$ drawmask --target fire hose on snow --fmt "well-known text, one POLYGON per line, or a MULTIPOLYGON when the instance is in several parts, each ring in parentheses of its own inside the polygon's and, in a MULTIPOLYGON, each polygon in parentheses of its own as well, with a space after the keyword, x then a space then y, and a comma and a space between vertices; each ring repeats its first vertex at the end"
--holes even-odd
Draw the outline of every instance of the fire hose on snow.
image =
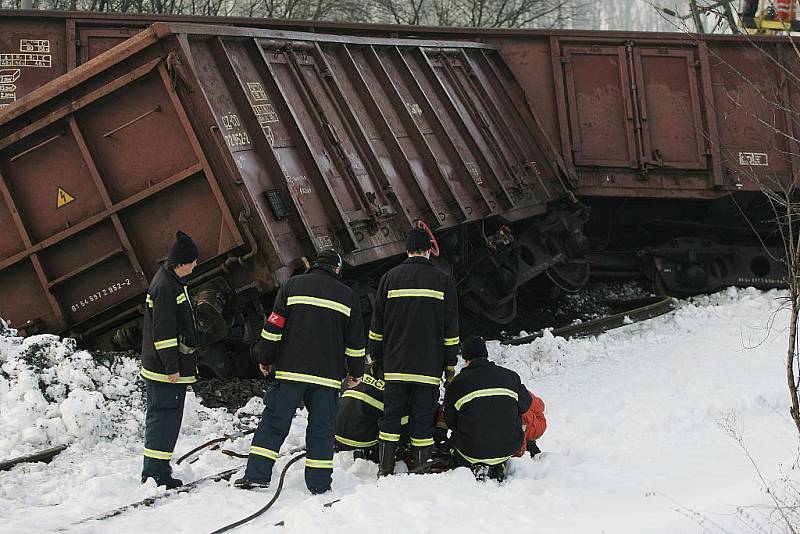
POLYGON ((268 503, 263 507, 249 516, 214 531, 210 534, 220 534, 229 531, 242 525, 258 517, 268 510, 277 500, 281 493, 287 471, 291 465, 306 456, 306 452, 301 452, 289 460, 281 472, 280 477, 276 491, 268 503))

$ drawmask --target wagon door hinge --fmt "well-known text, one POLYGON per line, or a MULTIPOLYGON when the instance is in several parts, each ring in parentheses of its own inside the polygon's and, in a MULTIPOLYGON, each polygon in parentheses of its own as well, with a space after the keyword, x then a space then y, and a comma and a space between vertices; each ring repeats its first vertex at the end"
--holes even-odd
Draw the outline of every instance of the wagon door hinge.
POLYGON ((322 124, 330 140, 336 155, 344 167, 344 172, 347 178, 350 182, 354 192, 359 198, 363 207, 367 211, 370 221, 377 224, 377 217, 381 215, 382 211, 376 200, 374 193, 370 196, 369 192, 365 192, 359 182, 358 177, 351 160, 347 153, 339 135, 334 126, 330 122, 322 109, 317 109, 322 124))

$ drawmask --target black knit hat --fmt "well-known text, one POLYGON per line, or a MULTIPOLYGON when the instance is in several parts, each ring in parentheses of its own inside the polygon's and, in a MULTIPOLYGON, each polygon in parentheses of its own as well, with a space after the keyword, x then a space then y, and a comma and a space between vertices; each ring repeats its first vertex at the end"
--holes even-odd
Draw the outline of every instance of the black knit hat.
POLYGON ((466 338, 462 343, 462 356, 465 361, 467 361, 478 358, 488 358, 488 353, 485 342, 481 337, 472 335, 466 338))
POLYGON ((407 237, 406 250, 414 252, 419 251, 426 251, 432 248, 431 240, 426 230, 419 228, 413 228, 409 233, 407 237))
POLYGON ((343 263, 341 255, 333 249, 327 249, 320 251, 313 264, 314 267, 325 267, 330 270, 334 270, 338 267, 341 268, 343 263))
POLYGON ((186 234, 179 230, 176 234, 176 240, 172 246, 168 258, 169 262, 174 265, 189 264, 198 259, 199 255, 198 248, 194 241, 186 234))

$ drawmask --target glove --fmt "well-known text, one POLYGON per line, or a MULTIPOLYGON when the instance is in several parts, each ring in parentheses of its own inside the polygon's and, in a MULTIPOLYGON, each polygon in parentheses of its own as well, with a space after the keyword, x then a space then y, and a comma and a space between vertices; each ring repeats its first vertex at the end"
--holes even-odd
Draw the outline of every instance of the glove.
POLYGON ((455 376, 455 368, 451 367, 449 367, 445 369, 445 387, 449 386, 450 384, 453 380, 455 376))
POLYGON ((250 348, 250 352, 251 360, 257 364, 271 365, 271 348, 267 342, 259 340, 252 344, 250 348))

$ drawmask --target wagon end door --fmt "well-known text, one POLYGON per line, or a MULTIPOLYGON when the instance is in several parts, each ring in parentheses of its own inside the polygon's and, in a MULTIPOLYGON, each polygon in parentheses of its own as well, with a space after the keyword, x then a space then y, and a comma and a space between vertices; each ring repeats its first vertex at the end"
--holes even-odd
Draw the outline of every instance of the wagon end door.
POLYGON ((702 170, 707 168, 706 150, 702 130, 701 108, 694 54, 692 49, 646 48, 638 47, 633 49, 636 91, 641 126, 642 164, 649 167, 702 170))
POLYGON ((624 48, 617 46, 585 46, 572 45, 564 47, 561 59, 565 78, 570 135, 574 164, 579 166, 620 167, 637 168, 637 159, 634 129, 634 111, 629 89, 630 76, 624 48))

